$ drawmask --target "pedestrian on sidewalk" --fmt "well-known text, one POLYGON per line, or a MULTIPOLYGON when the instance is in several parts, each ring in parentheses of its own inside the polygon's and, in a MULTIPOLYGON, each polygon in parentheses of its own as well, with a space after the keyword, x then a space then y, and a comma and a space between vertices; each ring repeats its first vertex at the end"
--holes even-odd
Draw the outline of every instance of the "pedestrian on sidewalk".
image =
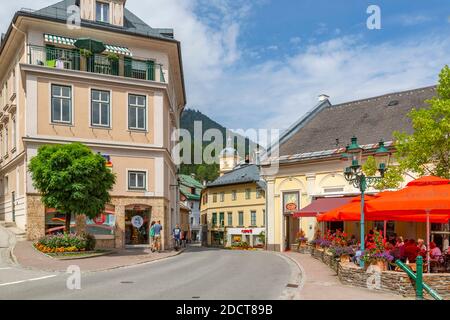
POLYGON ((156 250, 155 245, 155 235, 154 228, 153 228, 156 223, 155 221, 152 221, 150 227, 149 233, 150 241, 150 248, 152 253, 156 250))
POLYGON ((161 252, 161 233, 162 227, 161 222, 159 219, 156 224, 154 224, 153 228, 154 232, 155 248, 156 251, 161 252))

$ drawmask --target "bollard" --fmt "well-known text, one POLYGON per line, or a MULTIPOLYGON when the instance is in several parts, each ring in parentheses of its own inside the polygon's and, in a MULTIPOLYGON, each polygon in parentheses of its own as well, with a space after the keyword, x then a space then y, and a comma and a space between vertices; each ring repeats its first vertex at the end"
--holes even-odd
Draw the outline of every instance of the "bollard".
POLYGON ((423 300, 423 258, 422 256, 418 256, 416 262, 416 269, 417 267, 416 274, 416 300, 423 300))

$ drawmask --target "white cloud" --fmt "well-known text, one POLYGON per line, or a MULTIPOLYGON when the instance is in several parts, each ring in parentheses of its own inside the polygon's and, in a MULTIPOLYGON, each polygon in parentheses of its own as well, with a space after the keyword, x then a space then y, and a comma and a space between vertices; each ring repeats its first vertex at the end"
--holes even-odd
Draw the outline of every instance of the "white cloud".
MULTIPOLYGON (((304 44, 302 52, 259 63, 259 52, 253 48, 245 48, 238 40, 252 7, 244 0, 157 0, 147 1, 129 0, 126 5, 152 27, 174 27, 177 40, 181 40, 189 106, 198 109, 232 129, 245 128, 286 128, 316 104, 318 94, 325 93, 330 95, 333 104, 395 91, 434 84, 443 65, 449 63, 450 39, 444 35, 432 35, 376 44, 368 44, 361 38, 335 35, 335 39, 317 44, 304 44), (247 58, 253 54, 254 59, 243 59, 244 50, 247 58)), ((17 0, 10 4, 3 4, 0 13, 1 28, 5 30, 15 10, 33 5, 36 9, 55 2, 38 0, 31 1, 17 0)), ((301 39, 292 38, 291 43, 300 43, 301 39)), ((327 25, 319 25, 324 30, 327 25)))
POLYGON ((394 18, 392 18, 396 20, 403 26, 413 26, 425 23, 433 20, 433 18, 429 16, 418 14, 420 15, 399 15, 394 18))

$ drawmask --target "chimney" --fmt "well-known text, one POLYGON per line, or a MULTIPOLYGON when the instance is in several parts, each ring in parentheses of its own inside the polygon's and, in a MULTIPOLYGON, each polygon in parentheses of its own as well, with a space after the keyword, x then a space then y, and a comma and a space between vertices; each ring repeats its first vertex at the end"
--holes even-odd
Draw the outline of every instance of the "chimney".
POLYGON ((329 100, 330 97, 329 96, 325 94, 320 94, 318 98, 319 102, 323 102, 324 101, 329 100))

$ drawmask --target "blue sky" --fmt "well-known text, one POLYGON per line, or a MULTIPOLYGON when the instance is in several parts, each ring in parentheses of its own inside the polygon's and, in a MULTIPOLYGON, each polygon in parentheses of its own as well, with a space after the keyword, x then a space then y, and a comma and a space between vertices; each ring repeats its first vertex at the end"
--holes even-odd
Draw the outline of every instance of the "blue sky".
MULTIPOLYGON (((324 93, 330 95, 332 103, 337 103, 435 84, 440 69, 446 64, 450 64, 450 2, 443 0, 327 0, 127 0, 127 7, 153 27, 171 27, 175 29, 176 38, 182 42, 182 47, 188 98, 188 107, 198 109, 231 129, 287 128, 316 104, 318 95, 324 93), (381 8, 382 30, 367 30, 367 7, 373 4, 381 8)), ((17 0, 3 4, 0 13, 1 30, 5 31, 14 11, 23 7, 40 8, 57 0, 17 0)))

